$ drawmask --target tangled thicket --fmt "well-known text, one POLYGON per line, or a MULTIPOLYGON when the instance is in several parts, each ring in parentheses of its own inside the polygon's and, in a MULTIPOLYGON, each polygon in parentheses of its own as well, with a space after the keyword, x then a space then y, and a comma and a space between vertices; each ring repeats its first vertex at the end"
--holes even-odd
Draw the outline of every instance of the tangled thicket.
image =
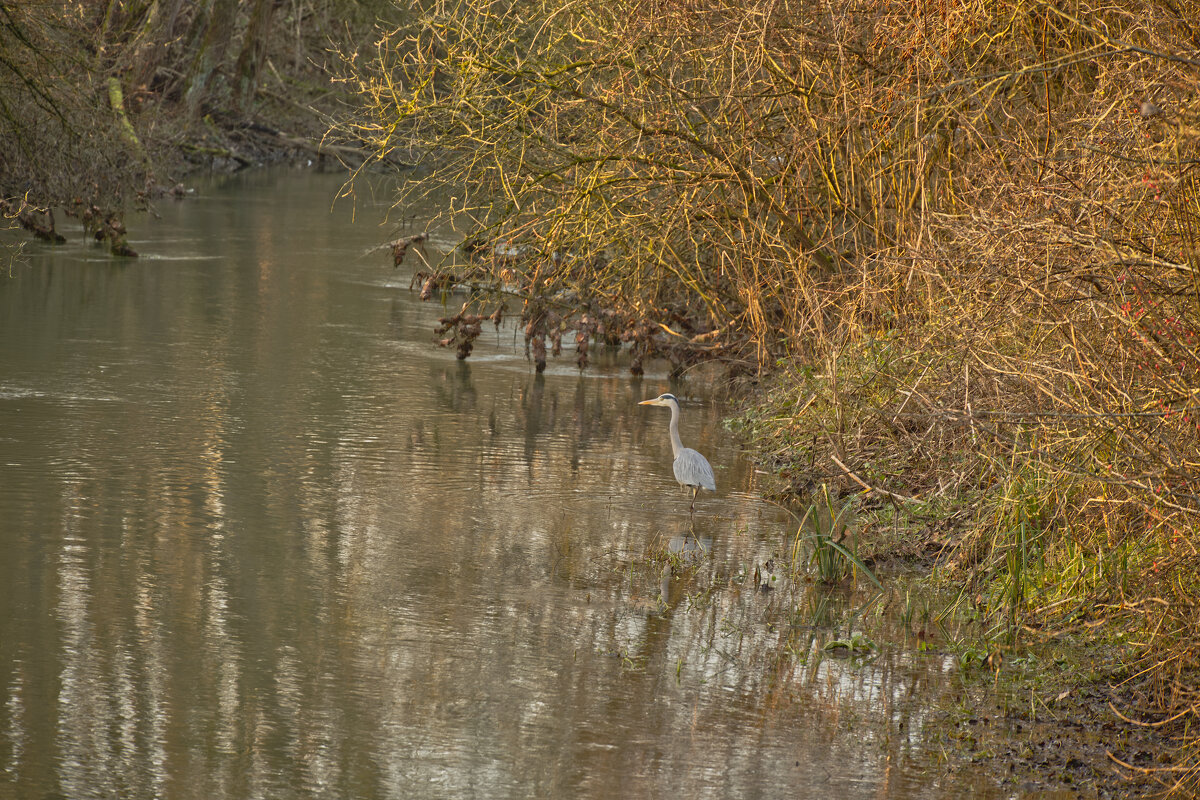
MULTIPOLYGON (((680 367, 704 357, 777 373, 768 418, 747 430, 792 464, 839 464, 830 474, 924 501, 955 497, 962 540, 954 565, 1007 614, 1105 630, 1122 642, 1150 706, 1195 727, 1200 656, 1200 280, 1200 6, 1189 0, 1125 0, 1117 4, 1022 2, 807 2, 792 0, 644 2, 446 0, 429 4, 413 24, 384 35, 370 63, 351 63, 352 81, 370 105, 353 130, 381 155, 397 148, 423 153, 434 174, 410 181, 405 192, 449 191, 450 216, 467 243, 440 272, 520 299, 535 353, 540 337, 585 325, 579 335, 632 341, 638 356, 666 354, 680 367)), ((1169 780, 1193 786, 1197 773, 1175 771, 1169 780)))
POLYGON ((323 64, 332 48, 375 23, 377 10, 396 14, 384 0, 368 3, 345 0, 198 0, 111 0, 100 2, 71 1, 0 3, 0 212, 44 240, 59 241, 54 212, 78 217, 87 231, 109 241, 114 253, 132 254, 124 243, 123 213, 132 207, 146 207, 156 195, 183 189, 168 175, 182 173, 182 162, 238 168, 257 162, 265 153, 295 148, 324 151, 312 141, 278 130, 280 118, 320 131, 319 115, 332 113, 330 84, 323 64))

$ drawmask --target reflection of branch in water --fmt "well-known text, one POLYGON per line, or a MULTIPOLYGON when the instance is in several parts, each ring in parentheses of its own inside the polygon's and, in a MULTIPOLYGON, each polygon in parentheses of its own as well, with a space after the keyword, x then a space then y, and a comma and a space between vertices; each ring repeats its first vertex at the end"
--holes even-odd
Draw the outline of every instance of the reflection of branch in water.
POLYGON ((533 481, 532 468, 535 454, 537 450, 537 441, 544 428, 553 428, 556 407, 552 404, 549 410, 548 419, 544 419, 546 410, 544 405, 545 389, 545 377, 539 373, 534 376, 531 385, 523 395, 521 403, 524 419, 524 457, 530 480, 533 481))
POLYGON ((457 413, 473 411, 477 406, 478 395, 469 364, 462 361, 457 361, 452 364, 434 362, 431 366, 430 373, 431 379, 429 384, 433 389, 438 401, 438 406, 457 413))

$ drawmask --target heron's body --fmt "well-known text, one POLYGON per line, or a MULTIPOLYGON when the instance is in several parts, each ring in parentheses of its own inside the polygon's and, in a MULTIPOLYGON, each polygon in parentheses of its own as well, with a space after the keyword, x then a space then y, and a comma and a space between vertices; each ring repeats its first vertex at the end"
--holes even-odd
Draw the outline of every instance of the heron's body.
POLYGON ((715 479, 711 465, 704 456, 697 451, 683 446, 678 430, 680 409, 678 401, 674 395, 667 393, 654 399, 641 401, 639 405, 653 405, 669 407, 671 411, 669 433, 674 458, 673 471, 676 479, 683 488, 692 488, 692 511, 699 489, 715 490, 715 479))

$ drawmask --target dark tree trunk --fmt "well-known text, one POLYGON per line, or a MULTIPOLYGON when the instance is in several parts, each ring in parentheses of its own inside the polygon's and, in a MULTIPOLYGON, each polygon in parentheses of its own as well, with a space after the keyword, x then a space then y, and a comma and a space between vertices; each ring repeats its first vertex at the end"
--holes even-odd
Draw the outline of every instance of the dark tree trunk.
POLYGON ((203 103, 213 94, 220 89, 219 72, 227 47, 234 33, 238 0, 207 0, 194 19, 189 38, 192 62, 187 74, 184 97, 189 113, 194 116, 198 114, 203 103))
POLYGON ((277 5, 276 0, 255 0, 249 23, 234 70, 236 84, 234 88, 234 102, 237 109, 243 113, 249 111, 257 91, 258 77, 262 67, 269 42, 272 18, 277 5))
POLYGON ((187 23, 186 19, 180 20, 181 12, 184 0, 154 0, 150 9, 144 33, 133 56, 132 87, 139 91, 153 91, 155 86, 163 83, 159 78, 159 69, 165 66, 175 68, 169 61, 171 57, 171 45, 179 34, 177 28, 187 23))

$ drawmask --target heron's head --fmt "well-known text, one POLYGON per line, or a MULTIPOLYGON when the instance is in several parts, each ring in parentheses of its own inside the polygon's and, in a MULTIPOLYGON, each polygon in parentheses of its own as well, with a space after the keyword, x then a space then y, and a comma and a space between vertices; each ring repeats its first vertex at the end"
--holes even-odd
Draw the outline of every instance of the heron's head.
POLYGON ((679 404, 677 399, 673 394, 665 393, 655 398, 646 400, 639 402, 639 405, 649 405, 670 407, 672 404, 677 405, 679 404))

